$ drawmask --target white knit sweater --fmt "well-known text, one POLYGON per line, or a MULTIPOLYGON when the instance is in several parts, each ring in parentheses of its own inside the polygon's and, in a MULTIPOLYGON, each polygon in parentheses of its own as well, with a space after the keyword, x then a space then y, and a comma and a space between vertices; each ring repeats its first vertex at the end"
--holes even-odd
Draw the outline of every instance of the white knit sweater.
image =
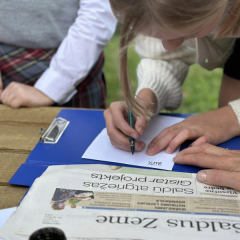
MULTIPOLYGON (((138 83, 138 88, 136 94, 137 94, 143 89, 151 89, 155 94, 158 100, 158 109, 157 113, 161 111, 164 108, 172 110, 178 108, 182 101, 182 93, 181 86, 186 78, 188 73, 189 66, 195 63, 199 63, 203 67, 208 70, 212 70, 219 67, 223 67, 225 63, 231 54, 234 48, 235 38, 229 37, 218 39, 214 39, 214 34, 217 28, 209 35, 202 38, 185 41, 183 45, 174 51, 170 52, 164 49, 161 40, 144 36, 139 36, 136 40, 136 50, 142 59, 137 69, 138 83)), ((238 99, 229 103, 236 115, 240 126, 240 99, 238 99)), ((224 14, 222 20, 227 16, 228 12, 232 7, 236 0, 230 0, 224 14)))
MULTIPOLYGON (((137 95, 142 89, 151 89, 155 94, 158 100, 158 112, 164 108, 169 109, 177 109, 180 105, 182 101, 182 93, 181 86, 186 78, 188 73, 189 66, 195 63, 199 63, 203 67, 209 70, 212 70, 218 67, 223 67, 225 62, 232 53, 235 41, 235 38, 226 38, 214 39, 214 35, 212 34, 205 37, 197 39, 192 39, 187 41, 180 47, 174 51, 170 52, 163 48, 161 40, 144 36, 139 36, 136 40, 136 50, 142 59, 137 69, 138 83, 137 95)), ((240 99, 230 103, 237 117, 240 125, 240 99)))

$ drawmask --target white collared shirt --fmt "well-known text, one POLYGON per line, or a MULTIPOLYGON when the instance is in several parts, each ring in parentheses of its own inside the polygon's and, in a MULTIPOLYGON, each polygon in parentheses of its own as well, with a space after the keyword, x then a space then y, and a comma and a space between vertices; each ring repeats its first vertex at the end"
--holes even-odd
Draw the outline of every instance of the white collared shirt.
POLYGON ((77 92, 76 88, 85 78, 98 59, 104 48, 114 34, 117 21, 113 14, 108 0, 81 0, 77 18, 73 24, 69 29, 67 36, 65 37, 51 61, 50 66, 43 74, 36 83, 34 87, 36 88, 52 99, 55 103, 62 104, 69 101, 77 92))

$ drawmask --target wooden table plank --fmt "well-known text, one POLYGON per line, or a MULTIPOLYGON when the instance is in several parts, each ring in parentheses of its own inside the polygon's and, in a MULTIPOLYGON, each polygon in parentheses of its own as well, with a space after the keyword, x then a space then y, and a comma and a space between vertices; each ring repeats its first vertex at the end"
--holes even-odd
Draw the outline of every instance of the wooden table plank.
POLYGON ((0 159, 0 167, 1 165, 0 172, 0 185, 3 186, 7 186, 9 181, 14 174, 20 166, 21 164, 25 162, 29 154, 24 153, 8 152, 3 152, 5 153, 0 153, 1 158, 0 159))
POLYGON ((0 209, 2 209, 14 207, 18 206, 18 205, 28 189, 28 187, 23 187, 10 185, 8 186, 0 186, 0 193, 1 191, 0 198, 0 209))
POLYGON ((41 136, 39 127, 28 126, 24 124, 23 125, 15 126, 4 124, 5 125, 0 125, 1 138, 0 139, 0 151, 4 153, 5 152, 7 152, 28 153, 29 154, 36 145, 39 140, 41 136))
POLYGON ((38 142, 41 135, 40 132, 40 128, 47 128, 52 121, 60 111, 63 108, 54 107, 32 108, 13 109, 0 104, 0 174, 0 209, 8 208, 17 206, 21 200, 28 188, 20 186, 15 186, 8 184, 8 182, 21 164, 25 162, 28 156, 38 142))
POLYGON ((0 123, 8 123, 8 124, 12 123, 16 123, 21 124, 19 123, 41 124, 43 123, 48 124, 53 120, 60 111, 63 108, 55 107, 51 107, 31 108, 27 108, 13 109, 9 107, 2 105, 0 105, 0 123))

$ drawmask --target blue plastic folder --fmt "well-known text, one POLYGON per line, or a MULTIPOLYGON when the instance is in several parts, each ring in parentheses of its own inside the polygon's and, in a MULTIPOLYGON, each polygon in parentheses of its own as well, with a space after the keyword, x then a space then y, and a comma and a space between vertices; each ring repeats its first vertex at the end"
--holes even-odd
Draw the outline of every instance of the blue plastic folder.
MULTIPOLYGON (((85 164, 102 164, 142 168, 142 167, 127 165, 116 163, 85 159, 81 158, 81 157, 88 147, 102 130, 105 126, 105 121, 103 115, 103 111, 93 110, 63 110, 57 115, 71 122, 70 123, 61 137, 57 144, 47 144, 39 142, 29 156, 24 164, 23 163, 9 182, 11 184, 29 186, 31 186, 35 179, 41 175, 50 165, 62 165, 85 164)), ((240 136, 218 146, 234 150, 240 150, 240 136)), ((201 169, 194 166, 184 166, 175 164, 172 171, 196 173, 201 169)), ((187 118, 190 115, 184 114, 169 114, 167 115, 187 118)), ((185 148, 189 145, 189 141, 181 145, 181 150, 185 148)))

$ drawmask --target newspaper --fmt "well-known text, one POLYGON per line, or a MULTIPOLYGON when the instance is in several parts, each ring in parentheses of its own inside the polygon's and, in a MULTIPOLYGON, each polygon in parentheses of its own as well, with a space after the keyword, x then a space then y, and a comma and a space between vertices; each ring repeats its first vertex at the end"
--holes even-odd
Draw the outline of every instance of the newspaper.
POLYGON ((153 240, 163 238, 168 239, 188 240, 197 239, 240 239, 240 193, 230 188, 211 186, 200 183, 196 180, 196 174, 178 173, 162 171, 127 168, 112 169, 108 166, 96 165, 74 165, 72 166, 52 166, 39 178, 35 181, 29 192, 15 212, 0 231, 0 236, 4 239, 27 239, 35 230, 45 227, 57 227, 64 231, 68 239, 129 239, 153 240))

